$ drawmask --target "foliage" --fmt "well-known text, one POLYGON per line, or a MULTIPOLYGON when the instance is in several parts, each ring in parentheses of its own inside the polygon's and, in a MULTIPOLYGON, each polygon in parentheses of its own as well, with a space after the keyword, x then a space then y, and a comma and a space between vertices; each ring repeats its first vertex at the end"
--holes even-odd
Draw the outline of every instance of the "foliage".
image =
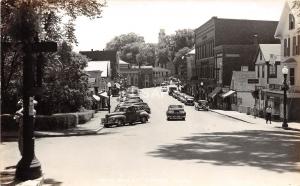
MULTIPOLYGON (((102 8, 107 4, 98 0, 40 0, 36 1, 28 0, 2 0, 1 3, 1 86, 2 103, 1 106, 2 112, 13 112, 15 108, 16 99, 21 97, 22 83, 20 79, 22 76, 22 59, 23 55, 21 42, 25 38, 32 40, 56 41, 58 43, 65 41, 69 45, 78 43, 75 36, 74 22, 78 16, 86 16, 92 18, 100 17, 102 10, 102 8), (5 42, 10 42, 10 47, 6 47, 5 42)), ((45 68, 52 67, 57 70, 59 70, 59 63, 55 62, 55 59, 58 58, 57 54, 45 54, 49 60, 45 68)), ((75 63, 82 60, 72 52, 71 54, 71 58, 75 63)), ((75 93, 71 93, 70 94, 75 95, 75 93)))
POLYGON ((135 43, 144 43, 144 37, 138 35, 134 33, 129 33, 127 34, 123 34, 119 36, 117 36, 111 40, 111 41, 107 43, 106 48, 108 50, 110 50, 121 51, 123 47, 124 47, 128 44, 135 43))
POLYGON ((155 64, 156 57, 155 55, 156 45, 154 44, 146 43, 142 45, 141 45, 139 49, 139 53, 136 56, 137 63, 140 64, 149 65, 154 66, 155 64))
POLYGON ((188 51, 194 47, 194 31, 190 29, 184 29, 180 30, 176 30, 175 35, 167 35, 163 38, 161 40, 158 44, 157 50, 156 53, 157 61, 160 63, 165 64, 169 62, 173 63, 175 67, 175 73, 177 73, 177 69, 179 64, 182 60, 182 56, 186 54, 188 51))
POLYGON ((90 107, 90 103, 87 101, 88 93, 88 77, 84 71, 84 67, 86 67, 88 60, 86 57, 71 51, 73 50, 71 48, 66 42, 63 42, 53 60, 51 61, 55 62, 48 65, 45 70, 45 81, 44 85, 45 89, 44 96, 41 98, 40 103, 41 108, 43 108, 43 112, 48 114, 52 112, 74 112, 79 110, 81 106, 90 107))

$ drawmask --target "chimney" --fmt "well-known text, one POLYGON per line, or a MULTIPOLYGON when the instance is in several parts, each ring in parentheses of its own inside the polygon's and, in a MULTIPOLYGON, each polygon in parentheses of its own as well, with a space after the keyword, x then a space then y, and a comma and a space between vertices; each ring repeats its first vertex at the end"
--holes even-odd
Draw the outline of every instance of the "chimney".
POLYGON ((259 44, 258 39, 258 34, 254 34, 253 37, 253 43, 254 45, 258 45, 259 44))
POLYGON ((93 51, 93 49, 90 50, 93 51))

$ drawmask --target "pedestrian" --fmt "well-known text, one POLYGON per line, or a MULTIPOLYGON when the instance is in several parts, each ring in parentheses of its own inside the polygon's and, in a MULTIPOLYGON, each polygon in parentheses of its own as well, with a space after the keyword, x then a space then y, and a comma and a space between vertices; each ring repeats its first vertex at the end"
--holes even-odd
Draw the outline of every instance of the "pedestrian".
POLYGON ((257 110, 256 103, 253 108, 253 113, 255 119, 257 116, 257 110))
POLYGON ((268 122, 269 121, 271 125, 271 119, 272 109, 270 104, 266 109, 266 125, 268 122))

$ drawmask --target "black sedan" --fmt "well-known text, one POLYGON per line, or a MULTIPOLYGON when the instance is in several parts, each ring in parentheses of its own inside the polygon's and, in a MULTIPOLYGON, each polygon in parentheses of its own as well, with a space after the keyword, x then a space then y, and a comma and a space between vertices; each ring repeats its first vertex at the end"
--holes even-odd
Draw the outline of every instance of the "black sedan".
POLYGON ((176 119, 180 119, 185 120, 186 116, 186 111, 185 113, 183 105, 169 105, 168 109, 166 113, 167 117, 167 120, 176 119))

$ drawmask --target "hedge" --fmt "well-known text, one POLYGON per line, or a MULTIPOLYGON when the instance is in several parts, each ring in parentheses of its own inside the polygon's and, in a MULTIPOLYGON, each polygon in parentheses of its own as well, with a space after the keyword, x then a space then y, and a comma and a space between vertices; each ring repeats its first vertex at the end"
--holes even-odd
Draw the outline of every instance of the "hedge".
MULTIPOLYGON (((64 130, 76 127, 79 124, 83 124, 90 120, 94 116, 94 112, 93 110, 89 110, 87 111, 76 113, 62 113, 50 115, 37 115, 35 121, 36 119, 35 126, 35 130, 50 131, 64 130)), ((13 115, 6 114, 2 114, 4 115, 1 115, 1 131, 14 131, 18 130, 18 126, 16 122, 13 118, 13 115)))

